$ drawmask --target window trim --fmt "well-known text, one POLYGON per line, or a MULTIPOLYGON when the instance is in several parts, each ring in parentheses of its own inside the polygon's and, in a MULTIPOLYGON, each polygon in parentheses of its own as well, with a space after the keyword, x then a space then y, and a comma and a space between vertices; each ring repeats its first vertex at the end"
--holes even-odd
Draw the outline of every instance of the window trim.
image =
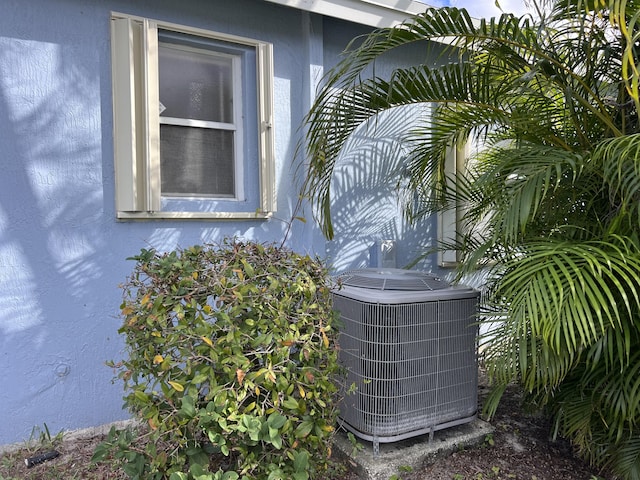
POLYGON ((273 49, 272 44, 253 39, 124 14, 111 12, 114 159, 116 190, 116 215, 118 219, 263 219, 270 218, 276 209, 274 136, 273 127, 273 49), (159 99, 157 75, 151 72, 158 72, 158 29, 167 30, 229 43, 234 43, 255 49, 256 59, 256 83, 259 186, 260 190, 258 208, 252 211, 161 211, 159 137, 160 124, 159 99))
MULTIPOLYGON (((451 242, 459 240, 459 235, 463 213, 463 209, 461 205, 455 205, 454 207, 445 211, 437 211, 437 236, 439 246, 444 242, 451 242)), ((464 143, 449 147, 446 154, 445 173, 447 177, 453 179, 457 178, 458 174, 465 171, 465 160, 468 156, 468 144, 464 143)), ((459 265, 460 259, 460 252, 457 250, 444 250, 438 249, 437 257, 438 265, 442 268, 454 268, 459 265)))

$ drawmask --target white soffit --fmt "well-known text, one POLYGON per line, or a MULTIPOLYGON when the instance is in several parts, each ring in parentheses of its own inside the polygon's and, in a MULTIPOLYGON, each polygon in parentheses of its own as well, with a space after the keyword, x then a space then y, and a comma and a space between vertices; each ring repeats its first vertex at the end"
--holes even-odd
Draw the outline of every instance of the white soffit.
POLYGON ((412 16, 424 12, 429 5, 413 0, 265 0, 273 3, 290 7, 365 25, 376 27, 391 27, 401 23, 412 16))

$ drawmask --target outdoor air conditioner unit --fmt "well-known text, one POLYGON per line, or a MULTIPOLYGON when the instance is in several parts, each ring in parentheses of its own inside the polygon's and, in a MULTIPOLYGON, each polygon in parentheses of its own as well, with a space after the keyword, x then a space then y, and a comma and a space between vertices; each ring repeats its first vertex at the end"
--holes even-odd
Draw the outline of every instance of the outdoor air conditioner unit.
POLYGON ((339 276, 339 286, 333 291, 334 307, 340 314, 339 359, 347 371, 346 387, 355 384, 355 393, 345 395, 340 405, 340 417, 345 427, 361 439, 373 442, 374 454, 378 451, 379 443, 393 442, 428 433, 432 436, 434 431, 472 421, 477 415, 477 336, 476 315, 479 292, 467 287, 453 286, 431 274, 399 269, 362 269, 339 276))

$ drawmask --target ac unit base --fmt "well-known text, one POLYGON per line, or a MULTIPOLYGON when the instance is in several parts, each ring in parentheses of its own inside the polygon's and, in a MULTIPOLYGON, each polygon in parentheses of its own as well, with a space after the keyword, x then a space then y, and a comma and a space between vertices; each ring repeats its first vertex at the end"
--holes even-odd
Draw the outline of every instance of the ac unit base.
POLYGON ((423 435, 429 434, 431 440, 435 431, 450 428, 469 423, 477 419, 477 415, 473 414, 472 416, 459 419, 425 428, 404 432, 406 433, 389 436, 377 436, 359 431, 346 422, 340 417, 339 426, 349 431, 359 438, 366 441, 372 442, 374 445, 374 449, 377 449, 376 444, 383 443, 393 443, 423 435))

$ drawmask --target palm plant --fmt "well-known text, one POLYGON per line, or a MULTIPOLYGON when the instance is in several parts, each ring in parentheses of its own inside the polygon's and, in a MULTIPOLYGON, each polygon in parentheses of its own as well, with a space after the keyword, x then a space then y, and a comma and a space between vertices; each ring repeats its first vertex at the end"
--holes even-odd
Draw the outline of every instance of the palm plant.
POLYGON ((555 421, 556 432, 569 438, 591 464, 612 470, 623 479, 640 479, 640 236, 640 136, 636 46, 640 33, 638 4, 630 0, 554 0, 534 18, 506 15, 486 21, 474 22, 466 11, 453 8, 431 9, 399 27, 378 30, 351 43, 340 63, 329 74, 307 118, 307 149, 309 160, 305 188, 326 236, 332 237, 330 183, 336 160, 353 130, 385 110, 405 105, 432 104, 431 114, 405 140, 410 152, 406 162, 408 198, 407 217, 415 219, 449 208, 465 208, 456 242, 439 247, 460 252, 459 277, 481 267, 487 272, 487 300, 481 313, 487 328, 485 360, 495 387, 486 407, 493 414, 506 385, 517 380, 524 388, 529 400, 548 409, 555 421), (435 65, 422 64, 396 70, 388 79, 368 75, 375 60, 401 46, 445 39, 452 62, 435 65), (448 147, 480 138, 485 148, 468 160, 466 171, 449 178, 444 172, 448 147))

